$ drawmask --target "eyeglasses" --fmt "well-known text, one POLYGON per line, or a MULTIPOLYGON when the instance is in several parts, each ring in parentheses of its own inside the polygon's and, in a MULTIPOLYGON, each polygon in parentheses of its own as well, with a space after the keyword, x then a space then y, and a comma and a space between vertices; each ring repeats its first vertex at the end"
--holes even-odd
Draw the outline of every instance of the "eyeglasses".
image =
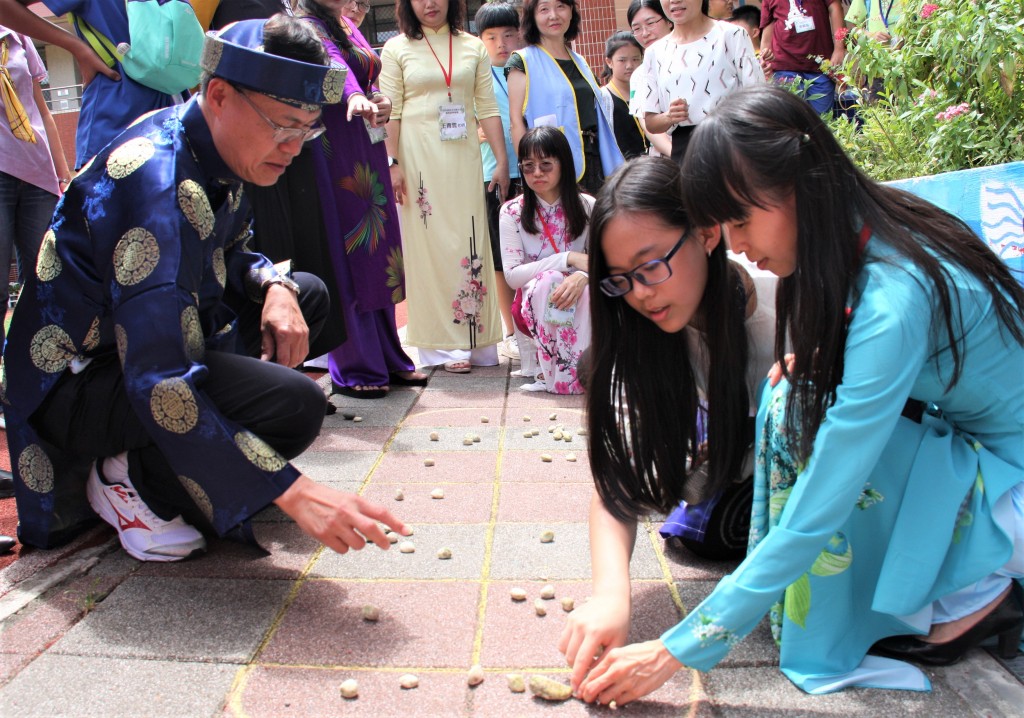
POLYGON ((670 251, 662 258, 646 262, 625 273, 610 275, 600 280, 599 285, 602 292, 609 297, 622 297, 633 289, 633 279, 646 286, 652 286, 667 281, 672 275, 672 270, 669 262, 690 235, 688 230, 680 238, 670 251))
POLYGON ((354 6, 361 10, 365 12, 369 10, 371 6, 369 2, 366 2, 362 0, 349 0, 343 7, 354 6))
POLYGON ((550 173, 556 167, 556 162, 552 160, 546 160, 538 162, 528 161, 519 163, 522 173, 527 175, 534 174, 538 169, 543 174, 550 173))
POLYGON ((630 30, 634 36, 643 33, 650 33, 657 24, 661 22, 668 22, 662 18, 655 18, 642 23, 638 23, 630 26, 630 30))
POLYGON ((274 131, 273 140, 280 144, 298 141, 307 142, 323 134, 326 128, 321 122, 311 128, 297 128, 285 127, 278 125, 259 109, 242 89, 232 85, 236 91, 245 101, 274 131))

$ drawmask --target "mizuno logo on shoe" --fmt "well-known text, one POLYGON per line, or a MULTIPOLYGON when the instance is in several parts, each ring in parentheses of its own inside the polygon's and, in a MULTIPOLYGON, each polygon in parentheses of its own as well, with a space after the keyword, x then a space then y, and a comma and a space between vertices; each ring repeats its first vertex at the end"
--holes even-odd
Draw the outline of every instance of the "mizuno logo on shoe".
MULTIPOLYGON (((138 519, 138 517, 133 517, 130 521, 122 514, 108 497, 103 497, 107 500, 118 519, 119 530, 124 531, 128 529, 135 528, 146 530, 151 530, 151 528, 143 522, 138 519)), ((111 487, 119 496, 124 491, 122 487, 111 487)))

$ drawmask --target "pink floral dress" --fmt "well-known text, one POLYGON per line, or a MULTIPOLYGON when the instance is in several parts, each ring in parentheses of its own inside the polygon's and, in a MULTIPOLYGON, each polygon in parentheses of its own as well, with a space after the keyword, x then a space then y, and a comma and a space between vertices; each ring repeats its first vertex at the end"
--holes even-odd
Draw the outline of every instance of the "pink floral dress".
MULTIPOLYGON (((591 333, 589 309, 589 290, 585 288, 583 294, 571 310, 559 310, 547 301, 551 293, 566 277, 577 270, 568 266, 569 251, 587 253, 588 233, 587 228, 577 237, 568 236, 564 211, 560 201, 550 205, 538 198, 539 225, 548 227, 555 246, 544 233, 530 234, 523 228, 521 218, 523 202, 520 196, 502 206, 499 218, 500 243, 505 277, 511 289, 521 289, 523 294, 522 314, 536 346, 537 360, 548 392, 559 394, 578 394, 584 392, 577 378, 577 366, 581 353, 590 345, 591 333)), ((588 216, 594 203, 593 196, 582 195, 588 216)))

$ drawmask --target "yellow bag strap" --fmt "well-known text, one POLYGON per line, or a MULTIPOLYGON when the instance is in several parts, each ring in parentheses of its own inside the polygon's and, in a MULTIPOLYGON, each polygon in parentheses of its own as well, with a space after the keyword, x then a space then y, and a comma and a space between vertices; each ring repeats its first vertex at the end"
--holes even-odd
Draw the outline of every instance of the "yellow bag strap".
POLYGON ((91 26, 88 22, 74 13, 68 13, 69 19, 80 35, 87 41, 94 51, 107 66, 113 69, 122 56, 117 50, 116 46, 111 40, 91 26))

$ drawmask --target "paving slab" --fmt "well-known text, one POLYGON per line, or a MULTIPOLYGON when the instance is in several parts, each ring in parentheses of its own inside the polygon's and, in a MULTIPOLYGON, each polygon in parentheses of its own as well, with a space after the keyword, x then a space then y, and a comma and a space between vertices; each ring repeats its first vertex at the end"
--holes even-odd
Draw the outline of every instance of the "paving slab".
POLYGON ((523 391, 518 388, 521 383, 529 383, 524 380, 513 378, 508 393, 506 405, 510 410, 517 409, 526 409, 526 413, 534 414, 544 411, 546 415, 552 411, 560 413, 560 420, 567 423, 571 415, 576 414, 582 417, 582 411, 585 406, 585 398, 581 395, 563 395, 549 394, 545 392, 533 392, 523 391))
POLYGON ((508 483, 501 486, 497 518, 498 522, 578 522, 587 520, 593 487, 592 483, 508 483))
POLYGON ((480 579, 482 574, 488 529, 487 525, 411 524, 415 535, 401 540, 412 542, 416 550, 409 554, 400 553, 398 545, 393 545, 385 552, 371 545, 361 551, 341 555, 329 550, 324 551, 310 570, 310 577, 350 579, 480 579), (443 548, 449 548, 453 554, 450 560, 437 559, 437 552, 443 548))
POLYGON ((380 454, 379 448, 372 450, 355 450, 336 452, 307 451, 292 462, 295 467, 317 482, 334 483, 346 481, 355 482, 362 482, 379 460, 380 454))
MULTIPOLYGON (((559 703, 548 702, 533 696, 528 692, 521 694, 509 693, 504 675, 489 678, 474 691, 471 715, 490 718, 510 718, 524 716, 543 716, 547 718, 571 718, 600 716, 606 718, 613 718, 622 714, 654 718, 686 716, 690 718, 710 718, 714 713, 701 692, 699 673, 688 671, 680 671, 661 688, 645 699, 615 711, 605 706, 589 705, 574 699, 559 703)), ((537 672, 568 684, 569 680, 568 673, 537 672)), ((528 678, 534 671, 523 671, 524 677, 528 678)))
MULTIPOLYGON (((565 657, 557 650, 557 643, 570 615, 562 609, 560 602, 563 597, 572 597, 578 607, 583 607, 592 594, 590 581, 495 581, 489 582, 481 656, 481 664, 486 668, 512 670, 519 668, 565 669, 565 657), (555 599, 541 600, 547 612, 543 617, 537 615, 534 606, 542 587, 548 584, 555 588, 555 599), (514 601, 509 593, 513 587, 525 589, 527 596, 526 601, 514 601)), ((666 584, 660 582, 633 582, 630 642, 655 639, 680 619, 666 584)))
POLYGON ((494 406, 487 407, 422 409, 417 406, 409 414, 403 422, 403 426, 426 426, 440 430, 446 427, 475 427, 482 424, 481 417, 487 417, 490 424, 500 425, 504 423, 505 410, 502 401, 494 406))
POLYGON ((36 659, 0 691, 0 715, 28 718, 32 716, 94 716, 135 718, 139 716, 213 716, 218 712, 237 672, 237 666, 212 664, 207 662, 180 662, 161 660, 135 660, 101 657, 85 657, 47 654, 36 659))
POLYGON ((248 677, 240 695, 231 705, 238 710, 235 714, 253 718, 291 716, 393 716, 397 718, 408 716, 454 717, 467 715, 468 691, 463 675, 455 672, 416 672, 421 684, 416 689, 404 690, 399 685, 400 672, 333 669, 294 668, 273 666, 256 668, 248 677), (354 677, 359 683, 359 698, 350 700, 341 698, 339 688, 342 682, 354 677))
POLYGON ((420 397, 416 404, 417 410, 436 409, 469 408, 485 408, 499 406, 504 406, 505 394, 504 388, 495 388, 491 389, 461 390, 438 389, 426 392, 420 397))
POLYGON ((495 480, 498 454, 496 451, 472 451, 448 452, 438 449, 419 451, 388 451, 372 475, 373 483, 454 483, 463 482, 492 484, 495 480), (429 459, 434 461, 434 466, 427 467, 424 462, 429 459))
MULTIPOLYGON (((495 525, 490 571, 490 579, 582 579, 591 577, 588 527, 586 523, 549 523, 508 523, 495 525), (539 538, 546 529, 556 533, 552 543, 541 543, 539 538)), ((630 567, 632 578, 661 578, 661 568, 653 549, 648 542, 638 541, 630 567)))
POLYGON ((661 521, 656 521, 653 527, 657 541, 661 547, 672 578, 678 580, 717 580, 724 575, 731 573, 738 565, 739 561, 713 561, 698 556, 684 547, 676 541, 666 541, 656 533, 660 525, 661 521))
POLYGON ((392 428, 402 421, 407 414, 412 402, 402 402, 382 403, 389 400, 353 400, 343 405, 336 401, 337 397, 333 397, 331 402, 337 406, 336 414, 326 416, 320 433, 347 428, 383 427, 392 428), (355 416, 361 417, 361 422, 354 422, 355 416), (353 418, 346 417, 351 414, 353 418))
POLYGON ((370 500, 384 505, 406 523, 436 523, 451 522, 456 516, 461 523, 486 523, 490 518, 495 490, 493 484, 473 484, 433 481, 429 483, 388 483, 374 482, 363 495, 370 500), (432 492, 439 488, 445 496, 441 499, 432 499, 432 492), (400 489, 404 498, 396 502, 395 496, 400 489))
MULTIPOLYGON (((19 673, 37 656, 33 654, 9 653, 0 653, 0 686, 2 686, 19 673)), ((2 706, 2 699, 0 699, 0 706, 2 706)))
POLYGON ((402 452, 414 451, 453 452, 463 453, 469 451, 497 451, 502 428, 486 424, 478 424, 471 427, 450 427, 446 428, 422 426, 403 426, 396 434, 394 439, 389 447, 389 451, 402 452), (429 437, 435 432, 438 436, 438 440, 434 441, 429 437), (473 443, 467 444, 467 438, 473 443), (473 440, 478 436, 480 441, 473 440))
MULTIPOLYGON (((363 428, 337 428, 321 433, 309 448, 310 451, 319 452, 325 451, 334 452, 361 451, 366 450, 379 450, 393 435, 393 429, 389 427, 377 427, 367 426, 363 428)), ((354 425, 362 427, 362 423, 354 425)))
POLYGON ((359 666, 470 667, 480 587, 479 582, 467 581, 421 582, 405 581, 357 582, 313 580, 304 583, 259 659, 266 663, 329 666, 359 666), (380 608, 380 618, 376 623, 363 620, 361 610, 367 603, 380 608))
POLYGON ((292 580, 298 578, 320 547, 320 543, 303 532, 296 524, 289 522, 254 522, 254 535, 262 548, 229 540, 219 539, 209 540, 207 553, 186 561, 167 563, 150 562, 141 564, 137 574, 141 576, 159 576, 171 578, 270 579, 292 580))
POLYGON ((0 653, 34 656, 39 654, 76 624, 84 614, 92 610, 121 582, 121 577, 108 574, 94 575, 90 574, 76 578, 48 591, 0 624, 0 653))
POLYGON ((343 412, 351 409, 368 419, 375 416, 399 410, 406 411, 419 399, 423 390, 412 388, 396 388, 389 391, 386 397, 371 400, 349 397, 338 394, 334 394, 329 397, 330 402, 338 408, 338 414, 331 416, 338 416, 343 412))
POLYGON ((242 663, 251 659, 291 589, 291 582, 285 581, 134 576, 127 579, 51 648, 52 652, 71 655, 206 661, 225 663, 242 663))
POLYGON ((498 391, 504 393, 508 379, 506 375, 494 375, 472 374, 468 376, 446 374, 448 375, 436 375, 431 380, 427 388, 427 393, 442 392, 487 391, 493 392, 498 391))
MULTIPOLYGON (((557 439, 554 431, 549 431, 554 424, 548 421, 535 421, 518 423, 513 420, 506 428, 506 437, 504 447, 509 450, 540 451, 559 453, 573 452, 586 458, 587 444, 586 437, 578 434, 579 426, 565 424, 559 431, 563 438, 557 439), (565 441, 566 433, 570 436, 570 441, 565 441)), ((518 416, 513 410, 509 410, 510 416, 518 416)))
POLYGON ((808 695, 796 687, 775 668, 721 668, 703 674, 705 689, 716 710, 716 714, 724 718, 788 718, 795 715, 820 717, 831 716, 875 718, 884 716, 974 716, 971 706, 941 682, 933 682, 933 691, 921 692, 853 688, 826 695, 808 695))
POLYGON ((561 483, 566 482, 594 485, 587 452, 573 449, 561 450, 539 444, 529 450, 508 450, 503 452, 500 479, 504 482, 561 483), (571 452, 577 455, 576 463, 566 460, 566 454, 571 452), (540 456, 545 453, 551 455, 552 462, 544 462, 540 456))

